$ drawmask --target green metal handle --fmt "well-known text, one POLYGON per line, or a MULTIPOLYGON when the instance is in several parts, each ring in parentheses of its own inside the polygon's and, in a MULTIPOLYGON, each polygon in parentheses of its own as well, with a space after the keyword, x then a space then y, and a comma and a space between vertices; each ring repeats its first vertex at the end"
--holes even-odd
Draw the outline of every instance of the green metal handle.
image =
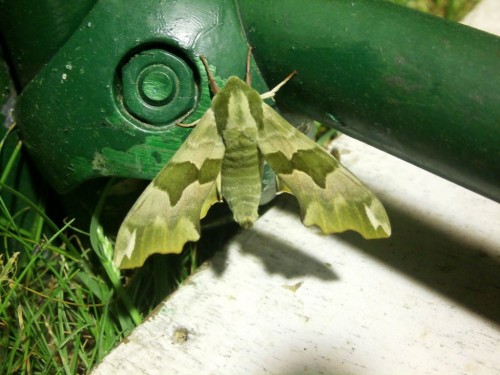
MULTIPOLYGON (((19 21, 8 21, 9 14, 22 19, 28 8, 12 0, 0 3, 0 26, 22 89, 15 113, 25 143, 41 171, 58 190, 65 191, 88 179, 104 176, 152 178, 169 159, 188 134, 174 123, 193 115, 206 105, 208 92, 202 82, 203 73, 198 64, 198 55, 205 54, 220 76, 244 75, 245 54, 248 41, 253 47, 258 67, 271 87, 294 69, 300 73, 281 90, 277 100, 283 109, 291 108, 500 202, 500 163, 498 141, 500 137, 500 77, 498 70, 500 38, 379 0, 297 0, 260 2, 253 0, 197 0, 145 2, 139 0, 84 2, 64 25, 60 35, 48 26, 49 0, 37 1, 41 13, 34 24, 43 26, 34 41, 28 37, 36 30, 23 31, 19 21)), ((253 78, 260 92, 265 88, 264 80, 256 69, 253 78)))
POLYGON ((251 0, 239 0, 239 6, 244 26, 250 43, 255 46, 254 55, 265 77, 272 85, 294 69, 299 73, 278 95, 279 102, 350 135, 488 197, 500 202, 500 38, 471 28, 378 0, 326 0, 308 1, 306 7, 302 0, 266 1, 266 7, 258 6, 251 0))

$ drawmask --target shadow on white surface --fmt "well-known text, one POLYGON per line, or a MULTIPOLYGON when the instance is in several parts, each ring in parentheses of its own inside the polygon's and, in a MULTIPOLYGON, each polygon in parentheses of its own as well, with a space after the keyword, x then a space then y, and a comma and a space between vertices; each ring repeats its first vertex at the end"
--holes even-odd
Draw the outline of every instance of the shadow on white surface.
MULTIPOLYGON (((305 252, 299 247, 295 246, 284 238, 276 237, 272 237, 260 232, 253 230, 241 233, 234 239, 238 244, 243 255, 250 255, 259 259, 267 273, 276 275, 280 275, 288 279, 292 279, 299 278, 303 276, 311 276, 320 280, 328 281, 339 280, 337 276, 329 263, 322 262, 305 252)), ((214 273, 218 276, 222 275, 227 265, 226 252, 221 252, 211 260, 211 267, 214 273)))
MULTIPOLYGON (((469 310, 500 325, 500 254, 497 244, 489 244, 482 233, 472 232, 462 233, 463 228, 458 228, 451 218, 446 227, 441 222, 428 222, 406 210, 399 205, 384 202, 393 227, 392 236, 388 239, 367 241, 353 231, 335 235, 342 241, 349 243, 350 247, 374 258, 424 285, 428 288, 454 301, 469 310)), ((292 211, 294 215, 299 215, 299 209, 293 197, 282 196, 277 206, 282 210, 292 211)), ((276 256, 281 260, 274 263, 271 267, 280 267, 280 263, 288 256, 279 252, 276 256)), ((263 243, 270 240, 262 238, 263 243)), ((289 274, 295 272, 288 269, 289 274)), ((315 270, 307 268, 308 272, 315 270)), ((267 257, 275 257, 268 254, 267 257)), ((462 213, 467 216, 467 212, 462 213)))

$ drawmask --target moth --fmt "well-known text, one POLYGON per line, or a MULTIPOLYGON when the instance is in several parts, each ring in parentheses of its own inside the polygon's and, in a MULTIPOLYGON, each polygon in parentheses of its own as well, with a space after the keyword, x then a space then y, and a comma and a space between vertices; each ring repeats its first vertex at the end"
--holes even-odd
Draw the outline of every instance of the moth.
POLYGON ((211 89, 215 95, 208 110, 197 122, 196 126, 169 162, 152 181, 135 203, 120 226, 116 241, 114 263, 121 269, 140 267, 152 253, 180 253, 187 241, 197 241, 200 236, 200 219, 206 215, 211 205, 224 199, 232 210, 235 221, 245 228, 250 228, 258 217, 258 208, 262 189, 261 180, 263 161, 267 162, 276 174, 278 191, 293 194, 297 199, 300 206, 302 222, 307 226, 316 225, 326 234, 355 230, 367 239, 388 237, 391 233, 390 222, 383 206, 376 196, 324 149, 292 126, 263 100, 274 96, 279 89, 294 73, 270 91, 261 95, 250 86, 250 48, 247 59, 246 82, 235 76, 230 76, 223 88, 219 89, 204 57, 200 57, 207 72, 211 89))

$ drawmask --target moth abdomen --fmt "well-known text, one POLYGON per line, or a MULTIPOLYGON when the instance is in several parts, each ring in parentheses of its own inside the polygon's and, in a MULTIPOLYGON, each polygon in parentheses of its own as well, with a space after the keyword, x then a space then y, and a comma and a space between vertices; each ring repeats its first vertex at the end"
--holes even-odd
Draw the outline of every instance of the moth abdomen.
POLYGON ((261 189, 261 176, 259 164, 259 156, 256 144, 251 142, 243 147, 241 143, 235 148, 227 147, 222 163, 221 172, 221 185, 222 195, 228 204, 234 215, 234 219, 244 228, 249 228, 258 217, 258 206, 260 201, 261 189))

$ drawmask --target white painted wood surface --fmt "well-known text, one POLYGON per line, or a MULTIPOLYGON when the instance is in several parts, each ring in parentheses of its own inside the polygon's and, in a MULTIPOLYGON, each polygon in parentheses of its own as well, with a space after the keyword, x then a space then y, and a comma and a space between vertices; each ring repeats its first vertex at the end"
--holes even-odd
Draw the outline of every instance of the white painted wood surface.
POLYGON ((474 9, 473 11, 466 16, 462 22, 463 23, 470 26, 482 29, 482 30, 496 35, 500 35, 500 0, 482 0, 474 9))
POLYGON ((261 217, 252 230, 242 232, 166 301, 94 370, 93 374, 367 374, 499 374, 500 367, 500 205, 496 203, 343 135, 336 143, 341 152, 341 161, 375 191, 387 207, 393 226, 393 235, 389 240, 366 241, 353 233, 325 237, 301 225, 293 199, 280 199, 279 204, 261 217))
POLYGON ((355 234, 324 237, 301 225, 294 207, 287 200, 263 215, 253 230, 243 232, 159 308, 157 312, 106 358, 93 374, 494 374, 500 372, 500 205, 354 140, 343 137, 337 143, 345 163, 377 192, 388 207, 394 229, 391 240, 365 241, 355 234))

